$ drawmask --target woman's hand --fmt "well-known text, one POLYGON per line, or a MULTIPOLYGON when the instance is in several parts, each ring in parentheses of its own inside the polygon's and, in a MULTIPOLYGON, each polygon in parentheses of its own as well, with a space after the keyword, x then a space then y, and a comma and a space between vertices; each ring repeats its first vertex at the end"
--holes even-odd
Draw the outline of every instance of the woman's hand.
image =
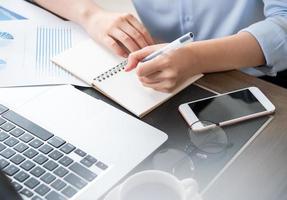
POLYGON ((105 11, 101 9, 87 16, 87 18, 85 21, 84 27, 92 38, 112 50, 116 54, 124 57, 128 57, 129 53, 136 51, 145 47, 153 44, 153 40, 151 36, 143 25, 131 14, 124 14, 105 11))
POLYGON ((177 86, 188 78, 197 74, 201 73, 199 69, 197 69, 195 62, 196 61, 192 54, 191 49, 187 46, 159 56, 151 60, 144 63, 140 63, 141 60, 155 51, 163 47, 165 45, 161 44, 162 45, 157 45, 146 47, 141 50, 131 53, 128 59, 128 63, 126 69, 127 72, 133 70, 131 69, 137 68, 137 74, 140 80, 145 87, 149 87, 155 90, 163 92, 172 92, 177 86))

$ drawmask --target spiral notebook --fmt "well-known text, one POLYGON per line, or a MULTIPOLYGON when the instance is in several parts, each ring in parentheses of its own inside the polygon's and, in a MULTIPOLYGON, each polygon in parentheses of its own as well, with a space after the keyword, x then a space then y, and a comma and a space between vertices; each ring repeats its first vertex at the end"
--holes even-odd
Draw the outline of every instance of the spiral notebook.
POLYGON ((203 76, 199 75, 190 78, 182 84, 171 93, 164 93, 153 90, 149 88, 143 87, 139 81, 135 69, 131 72, 125 72, 124 69, 127 62, 113 55, 106 49, 91 40, 87 40, 76 46, 60 54, 52 59, 53 62, 72 73, 77 77, 84 81, 103 94, 119 104, 137 116, 142 117, 151 111, 194 82, 203 76))

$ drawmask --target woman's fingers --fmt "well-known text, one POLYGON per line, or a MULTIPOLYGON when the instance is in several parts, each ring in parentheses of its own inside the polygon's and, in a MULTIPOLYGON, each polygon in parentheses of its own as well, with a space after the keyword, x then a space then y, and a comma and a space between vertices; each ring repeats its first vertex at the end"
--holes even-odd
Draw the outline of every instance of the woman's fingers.
POLYGON ((117 41, 111 37, 110 36, 106 36, 101 42, 106 46, 112 51, 116 54, 120 56, 125 57, 127 58, 129 54, 128 53, 124 48, 119 45, 117 41))
POLYGON ((158 83, 164 80, 164 72, 160 71, 162 72, 157 72, 147 77, 139 77, 139 80, 143 83, 147 84, 151 84, 158 83))
POLYGON ((154 42, 150 34, 144 26, 132 15, 127 15, 127 18, 130 24, 134 25, 132 26, 134 27, 144 36, 145 40, 146 41, 148 45, 153 45, 154 43, 154 42))
POLYGON ((133 52, 139 50, 140 48, 130 36, 120 29, 113 29, 109 34, 112 38, 118 41, 124 45, 128 50, 128 51, 133 52))
POLYGON ((146 87, 154 89, 154 90, 166 93, 169 93, 173 91, 176 85, 175 82, 167 80, 165 81, 164 81, 156 83, 149 84, 145 83, 142 83, 144 87, 146 87))
POLYGON ((167 67, 164 61, 163 63, 164 56, 162 54, 151 60, 145 62, 140 65, 137 70, 137 75, 140 77, 147 77, 157 72, 159 72, 163 70, 164 68, 168 68, 167 67))
MULTIPOLYGON (((134 52, 130 54, 128 59, 128 63, 126 67, 126 70, 127 72, 132 70, 132 69, 136 68, 139 63, 146 57, 151 54, 155 51, 163 47, 165 45, 152 45, 154 46, 149 46, 142 49, 138 51, 134 52)), ((148 61, 143 64, 146 64, 151 61, 148 61)))
POLYGON ((84 25, 84 27, 89 34, 92 38, 106 46, 110 49, 115 53, 121 56, 127 57, 130 52, 133 52, 152 44, 150 35, 141 23, 134 17, 130 14, 117 13, 113 12, 109 12, 104 10, 100 10, 99 12, 93 14, 89 17, 84 25))
POLYGON ((138 43, 137 44, 141 49, 147 46, 148 46, 148 42, 146 41, 145 40, 144 36, 136 29, 130 24, 128 22, 124 22, 120 27, 123 32, 124 32, 132 38, 134 42, 138 43))

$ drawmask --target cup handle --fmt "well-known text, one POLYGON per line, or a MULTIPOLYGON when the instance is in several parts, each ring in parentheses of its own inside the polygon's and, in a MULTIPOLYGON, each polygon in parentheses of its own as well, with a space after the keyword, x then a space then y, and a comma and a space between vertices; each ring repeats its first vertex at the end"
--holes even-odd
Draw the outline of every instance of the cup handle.
MULTIPOLYGON (((182 185, 183 185, 186 192, 185 193, 187 199, 191 199, 191 198, 199 196, 197 195, 198 193, 198 186, 197 182, 193 179, 189 178, 190 179, 185 179, 181 181, 182 185)), ((196 200, 199 198, 195 198, 196 200)))

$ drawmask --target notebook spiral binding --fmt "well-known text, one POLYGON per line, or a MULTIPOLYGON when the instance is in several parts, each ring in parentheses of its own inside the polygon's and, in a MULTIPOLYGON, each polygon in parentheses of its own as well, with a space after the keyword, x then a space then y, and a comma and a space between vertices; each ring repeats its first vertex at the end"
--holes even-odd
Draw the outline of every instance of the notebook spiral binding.
POLYGON ((94 79, 95 81, 102 82, 110 78, 116 74, 124 70, 126 65, 127 65, 128 61, 126 60, 122 62, 116 66, 103 73, 95 78, 94 79))

